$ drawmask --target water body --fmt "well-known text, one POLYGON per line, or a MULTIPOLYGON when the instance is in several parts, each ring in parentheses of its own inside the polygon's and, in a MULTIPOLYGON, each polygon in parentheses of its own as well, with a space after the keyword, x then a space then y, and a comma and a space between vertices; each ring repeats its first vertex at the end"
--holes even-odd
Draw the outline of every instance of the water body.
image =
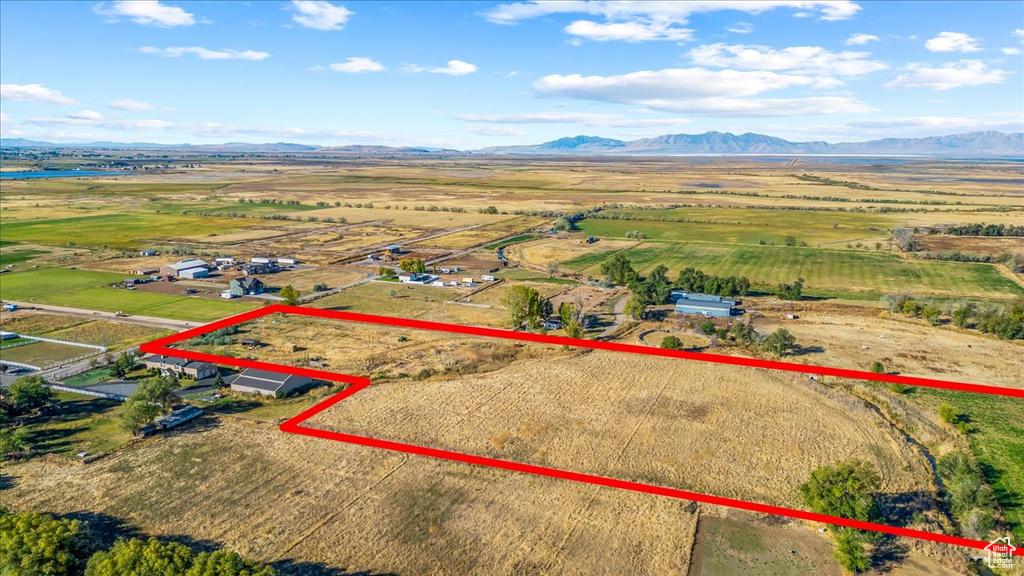
POLYGON ((133 174, 133 172, 111 171, 95 171, 73 170, 50 170, 48 171, 30 171, 8 172, 0 172, 0 179, 35 179, 54 178, 77 177, 104 176, 111 176, 133 174))

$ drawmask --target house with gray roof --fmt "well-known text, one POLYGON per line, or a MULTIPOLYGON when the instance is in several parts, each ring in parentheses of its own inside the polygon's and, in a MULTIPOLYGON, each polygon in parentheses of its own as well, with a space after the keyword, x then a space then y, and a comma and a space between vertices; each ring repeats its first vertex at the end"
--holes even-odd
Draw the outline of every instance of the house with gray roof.
POLYGON ((232 391, 248 394, 258 394, 266 396, 284 396, 296 390, 312 384, 312 379, 308 377, 249 368, 245 370, 232 380, 230 386, 232 391))

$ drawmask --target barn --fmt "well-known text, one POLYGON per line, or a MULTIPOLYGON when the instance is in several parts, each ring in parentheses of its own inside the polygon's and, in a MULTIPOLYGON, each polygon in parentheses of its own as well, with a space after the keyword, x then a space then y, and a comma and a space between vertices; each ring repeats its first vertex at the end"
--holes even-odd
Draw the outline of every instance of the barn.
POLYGON ((186 278, 194 278, 207 277, 209 270, 208 265, 204 260, 197 259, 184 260, 161 267, 160 273, 167 276, 176 276, 186 278))
POLYGON ((254 369, 247 369, 234 378, 230 385, 231 390, 239 393, 256 394, 267 396, 283 396, 297 389, 308 386, 312 383, 312 379, 308 377, 254 369))
POLYGON ((672 291, 671 298, 675 305, 675 312, 681 314, 693 314, 712 317, 727 317, 732 315, 738 301, 720 296, 680 291, 672 291))

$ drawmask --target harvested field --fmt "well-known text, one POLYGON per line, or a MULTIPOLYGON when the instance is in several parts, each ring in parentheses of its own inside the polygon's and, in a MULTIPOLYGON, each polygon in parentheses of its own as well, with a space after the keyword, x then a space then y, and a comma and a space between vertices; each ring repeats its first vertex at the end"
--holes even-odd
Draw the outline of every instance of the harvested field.
POLYGON ((432 379, 416 383, 401 381, 377 383, 307 422, 310 426, 611 477, 793 507, 802 506, 797 487, 815 467, 853 457, 869 460, 882 472, 885 492, 931 491, 930 471, 922 456, 874 421, 869 411, 807 387, 792 378, 764 371, 660 358, 643 358, 620 353, 592 352, 554 363, 530 360, 471 379, 432 379))
POLYGON ((156 535, 181 535, 225 545, 254 560, 277 563, 284 574, 301 574, 328 568, 351 572, 414 574, 629 573, 684 573, 688 564, 695 516, 685 510, 686 502, 452 463, 279 433, 274 427, 223 417, 209 417, 176 433, 142 442, 88 466, 41 459, 4 468, 11 487, 5 490, 5 504, 15 509, 47 510, 59 513, 84 510, 116 516, 156 535))

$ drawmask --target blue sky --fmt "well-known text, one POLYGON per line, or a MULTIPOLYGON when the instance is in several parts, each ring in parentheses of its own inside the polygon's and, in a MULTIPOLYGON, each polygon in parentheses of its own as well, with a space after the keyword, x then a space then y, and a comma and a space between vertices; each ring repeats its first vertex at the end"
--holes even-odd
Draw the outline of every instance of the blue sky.
POLYGON ((881 137, 910 137, 984 130, 1022 131, 1024 126, 1024 2, 871 2, 794 0, 661 2, 327 2, 323 1, 185 2, 180 1, 28 2, 0 1, 0 126, 3 136, 65 142, 94 140, 209 143, 231 141, 448 146, 463 149, 536 142, 580 134, 630 139, 670 133, 759 132, 796 140, 856 141, 881 137))

